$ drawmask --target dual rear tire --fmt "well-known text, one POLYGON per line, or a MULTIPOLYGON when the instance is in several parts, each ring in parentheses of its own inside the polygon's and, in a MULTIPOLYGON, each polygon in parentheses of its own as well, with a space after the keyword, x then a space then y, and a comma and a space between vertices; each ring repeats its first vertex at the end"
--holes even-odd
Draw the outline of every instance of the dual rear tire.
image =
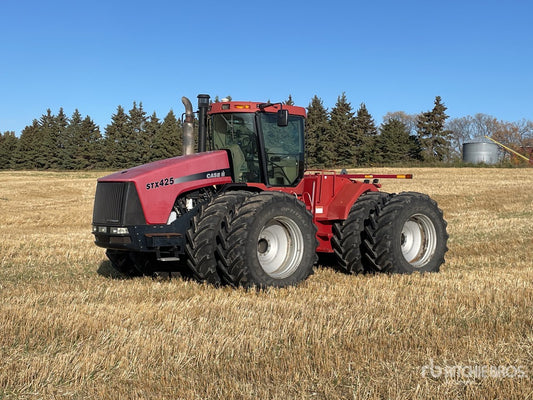
POLYGON ((378 272, 393 273, 438 272, 444 261, 448 237, 442 211, 438 208, 437 203, 425 194, 408 192, 392 195, 384 193, 369 192, 362 195, 352 207, 346 220, 334 224, 332 243, 340 270, 347 273, 378 272))
POLYGON ((444 261, 444 256, 448 249, 447 245, 448 235, 446 229, 447 225, 442 212, 435 201, 425 194, 412 192, 405 192, 391 197, 389 201, 377 212, 375 222, 370 229, 366 231, 367 236, 364 245, 364 251, 366 263, 370 272, 402 273, 423 272, 438 272, 444 261))
POLYGON ((366 232, 374 221, 375 215, 384 206, 390 195, 382 192, 367 192, 360 196, 351 208, 346 220, 334 223, 332 227, 333 236, 331 240, 332 247, 334 251, 338 269, 342 272, 349 274, 358 274, 366 271, 363 248, 362 246, 365 239, 366 232))

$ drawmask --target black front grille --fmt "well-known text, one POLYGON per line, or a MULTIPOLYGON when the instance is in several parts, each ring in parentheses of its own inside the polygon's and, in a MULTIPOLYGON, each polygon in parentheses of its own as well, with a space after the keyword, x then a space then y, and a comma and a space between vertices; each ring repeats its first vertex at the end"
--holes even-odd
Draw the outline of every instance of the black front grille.
POLYGON ((97 225, 116 226, 129 226, 146 224, 144 214, 134 182, 99 182, 97 186, 94 205, 93 216, 93 224, 97 225))
POLYGON ((127 183, 117 183, 103 182, 97 184, 93 214, 93 224, 116 225, 120 225, 123 214, 124 198, 125 196, 127 183))

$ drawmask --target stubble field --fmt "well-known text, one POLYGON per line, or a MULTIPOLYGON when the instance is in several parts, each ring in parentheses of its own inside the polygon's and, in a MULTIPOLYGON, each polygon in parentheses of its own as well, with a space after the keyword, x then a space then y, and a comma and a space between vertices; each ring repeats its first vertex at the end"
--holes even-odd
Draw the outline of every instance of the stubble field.
POLYGON ((446 263, 438 274, 344 276, 327 267, 318 267, 312 277, 297 287, 259 292, 212 287, 176 279, 165 281, 143 278, 128 280, 112 276, 103 250, 94 246, 90 228, 96 179, 104 173, 0 172, 0 399, 390 399, 532 399, 533 395, 533 169, 409 169, 358 171, 380 173, 402 172, 415 174, 413 181, 382 181, 385 192, 422 191, 436 199, 444 212, 450 236, 446 263))

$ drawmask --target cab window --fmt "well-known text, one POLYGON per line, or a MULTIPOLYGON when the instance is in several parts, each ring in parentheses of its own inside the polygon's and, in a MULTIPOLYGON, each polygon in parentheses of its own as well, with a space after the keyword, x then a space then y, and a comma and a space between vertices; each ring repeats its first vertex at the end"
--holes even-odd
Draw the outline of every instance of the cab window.
POLYGON ((299 179, 303 174, 304 164, 304 124, 303 117, 289 115, 289 124, 285 127, 281 127, 277 125, 277 115, 273 113, 262 113, 260 116, 261 126, 264 140, 269 184, 276 186, 292 186, 298 183, 299 179))
POLYGON ((230 151, 233 173, 236 182, 260 182, 260 172, 257 148, 257 140, 255 132, 255 115, 251 113, 225 113, 223 114, 216 114, 211 117, 211 122, 210 127, 213 146, 214 150, 225 149, 230 151))

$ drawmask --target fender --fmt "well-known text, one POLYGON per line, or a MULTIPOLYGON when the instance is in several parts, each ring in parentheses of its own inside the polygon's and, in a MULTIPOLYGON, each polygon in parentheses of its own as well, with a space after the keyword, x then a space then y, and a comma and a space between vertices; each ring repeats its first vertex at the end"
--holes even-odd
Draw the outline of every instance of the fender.
POLYGON ((114 173, 99 179, 98 182, 134 182, 147 224, 166 224, 176 198, 182 193, 208 186, 228 184, 232 182, 230 165, 227 152, 223 150, 219 150, 188 155, 157 161, 114 173))
POLYGON ((337 179, 342 180, 343 184, 339 191, 336 193, 328 207, 326 216, 327 220, 345 220, 348 216, 350 210, 353 205, 362 194, 371 191, 378 191, 378 189, 375 185, 358 181, 352 181, 348 179, 344 179, 337 176, 337 179))

